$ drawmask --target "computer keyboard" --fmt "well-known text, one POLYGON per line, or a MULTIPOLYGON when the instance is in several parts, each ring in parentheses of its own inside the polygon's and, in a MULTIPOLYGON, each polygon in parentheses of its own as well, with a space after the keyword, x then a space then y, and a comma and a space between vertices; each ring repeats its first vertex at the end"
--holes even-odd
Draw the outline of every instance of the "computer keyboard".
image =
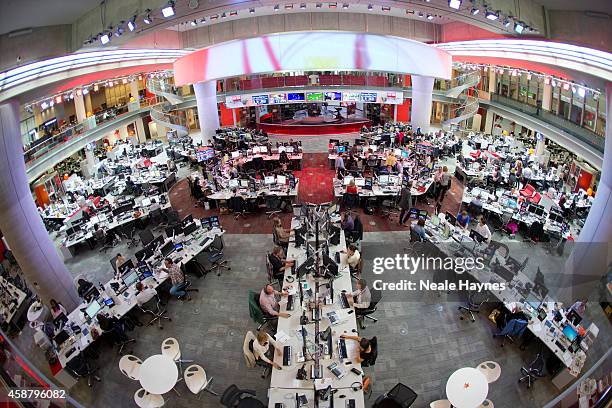
POLYGON ((207 237, 198 244, 203 247, 204 246, 209 242, 213 240, 211 239, 213 238, 207 237))
POLYGON ((291 346, 284 346, 283 349, 283 366, 290 366, 292 362, 291 360, 292 354, 292 350, 291 346))
POLYGON ((338 342, 338 352, 340 360, 348 358, 346 343, 345 339, 339 339, 338 342))
POLYGON ((340 297, 342 308, 350 308, 350 305, 345 292, 341 292, 340 297))
POLYGON ((288 295, 287 300, 287 305, 286 310, 288 311, 292 311, 294 307, 294 296, 292 295, 288 295))

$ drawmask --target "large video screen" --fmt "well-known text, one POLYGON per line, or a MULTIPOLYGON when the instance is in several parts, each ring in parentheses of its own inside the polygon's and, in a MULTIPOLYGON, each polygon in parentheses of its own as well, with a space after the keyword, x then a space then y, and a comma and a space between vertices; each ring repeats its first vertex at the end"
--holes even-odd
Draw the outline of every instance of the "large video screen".
POLYGON ((269 95, 253 95, 252 98, 253 103, 257 105, 267 105, 269 102, 269 95))
POLYGON ((324 92, 324 100, 327 101, 341 101, 342 99, 342 93, 340 92, 324 92))
POLYGON ((287 93, 287 101, 291 102, 295 102, 304 101, 305 99, 305 94, 302 92, 298 93, 287 93))
POLYGON ((373 92, 362 92, 360 95, 360 101, 363 102, 368 102, 375 103, 377 100, 377 93, 373 92))
POLYGON ((360 100, 360 95, 362 95, 358 92, 343 92, 343 101, 346 102, 359 102, 360 100))
POLYGON ((315 102, 319 102, 324 100, 323 93, 321 92, 308 92, 310 93, 306 93, 306 100, 308 101, 315 102))
POLYGON ((271 94, 271 103, 274 104, 278 104, 285 103, 287 100, 286 95, 283 93, 279 93, 277 94, 271 94))

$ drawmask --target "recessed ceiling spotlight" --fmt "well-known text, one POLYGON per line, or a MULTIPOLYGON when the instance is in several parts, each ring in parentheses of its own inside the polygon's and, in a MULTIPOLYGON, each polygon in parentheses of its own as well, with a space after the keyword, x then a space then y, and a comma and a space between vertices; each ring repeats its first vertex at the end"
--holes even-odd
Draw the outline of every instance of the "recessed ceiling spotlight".
POLYGON ((342 7, 343 9, 347 9, 349 8, 349 4, 347 3, 343 3, 342 7))
POLYGON ((127 26, 130 32, 134 31, 136 28, 137 27, 136 22, 136 15, 135 15, 128 21, 127 26))
POLYGON ((499 13, 491 10, 486 10, 486 11, 485 15, 487 19, 494 21, 499 19, 499 13))
POLYGON ((208 18, 211 20, 215 20, 219 18, 219 15, 215 14, 216 15, 212 15, 208 18))
POLYGON ((284 8, 285 6, 285 10, 286 9, 288 10, 293 9, 293 4, 285 4, 284 8))
POLYGON ((169 18, 174 16, 175 14, 175 10, 174 8, 175 4, 174 0, 169 0, 166 6, 164 6, 161 10, 162 16, 165 18, 169 18))
POLYGON ((508 18, 507 18, 503 20, 503 24, 505 27, 509 27, 511 23, 511 20, 508 18))
POLYGON ((424 13, 423 12, 419 12, 418 15, 418 17, 423 18, 424 17, 424 13))
POLYGON ((433 20, 434 18, 434 16, 430 14, 427 14, 427 19, 429 20, 433 20))
POLYGON ((148 25, 152 23, 152 18, 151 20, 150 14, 151 10, 150 9, 146 9, 146 14, 143 20, 144 23, 148 25))
POLYGON ((115 32, 114 35, 118 37, 119 37, 123 34, 124 30, 123 27, 124 21, 121 21, 117 27, 115 32))
POLYGON ((301 3, 300 5, 300 9, 306 9, 306 3, 301 3))
POLYGON ((328 3, 328 8, 334 9, 337 8, 337 3, 333 2, 335 3, 328 3))
POLYGON ((523 31, 525 27, 524 23, 518 22, 516 22, 514 27, 514 31, 519 34, 521 34, 523 31))
POLYGON ((585 88, 578 88, 578 93, 580 97, 584 98, 584 97, 586 93, 586 92, 585 88))
POLYGON ((227 16, 225 12, 224 11, 221 15, 221 18, 226 18, 227 16))
POLYGON ((238 15, 238 11, 236 10, 232 10, 234 11, 230 11, 229 15, 232 16, 236 16, 238 15))
POLYGON ((474 6, 471 10, 471 14, 473 15, 477 15, 480 11, 480 9, 475 7, 474 6))
POLYGON ((202 24, 206 22, 205 16, 204 18, 203 16, 200 20, 201 25, 202 24))
POLYGON ((316 8, 322 8, 322 3, 316 3, 316 8))
POLYGON ((459 10, 461 6, 462 2, 462 0, 449 0, 448 3, 449 7, 454 9, 459 10))
POLYGON ((197 21, 198 20, 193 19, 195 20, 191 21, 191 26, 196 26, 198 24, 197 21))
POLYGON ((279 11, 280 7, 278 4, 276 5, 275 5, 273 9, 275 12, 278 11, 279 11))
POLYGON ((368 7, 367 7, 369 11, 372 11, 373 9, 373 5, 372 4, 368 4, 368 7))
POLYGON ((391 7, 387 6, 383 6, 381 7, 382 11, 389 12, 391 9, 391 7))
POLYGON ((110 37, 107 33, 103 33, 100 37, 100 41, 102 45, 105 45, 109 43, 110 41, 110 37))

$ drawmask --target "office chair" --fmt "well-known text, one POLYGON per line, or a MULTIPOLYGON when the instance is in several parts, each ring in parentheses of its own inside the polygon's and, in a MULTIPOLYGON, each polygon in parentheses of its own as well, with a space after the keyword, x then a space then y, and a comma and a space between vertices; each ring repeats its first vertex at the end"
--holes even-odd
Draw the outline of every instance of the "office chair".
POLYGON ((363 259, 361 256, 360 259, 358 263, 356 268, 353 270, 349 265, 350 274, 351 272, 351 277, 356 280, 361 279, 361 277, 363 266, 363 259))
POLYGON ((371 301, 369 307, 365 309, 358 311, 360 312, 356 316, 361 329, 366 329, 365 322, 365 318, 375 322, 379 320, 371 316, 371 315, 377 311, 377 305, 380 301, 382 299, 382 295, 381 291, 376 290, 372 289, 371 292, 371 301))
POLYGON ((155 226, 155 229, 159 229, 159 225, 163 220, 163 216, 162 211, 159 207, 149 212, 149 219, 151 223, 155 226))
POLYGON ((150 300, 144 304, 139 307, 142 312, 148 314, 152 315, 152 320, 147 323, 147 327, 151 325, 157 321, 159 329, 163 329, 162 323, 162 319, 172 321, 171 317, 165 316, 167 312, 166 308, 164 308, 158 294, 150 300), (153 302, 155 302, 155 309, 153 309, 153 302))
POLYGON ((418 396, 411 388, 401 383, 396 384, 390 391, 378 397, 373 406, 373 408, 407 408, 411 406, 417 398, 418 396))
POLYGON ((287 249, 288 245, 288 242, 281 242, 278 237, 278 235, 275 228, 274 227, 272 232, 273 238, 273 242, 276 246, 280 246, 286 249, 287 249))
POLYGON ((397 211, 396 212, 397 207, 397 203, 399 196, 395 196, 395 197, 388 199, 384 199, 383 198, 381 210, 382 209, 381 215, 385 217, 391 218, 393 216, 397 216, 399 215, 397 211))
POLYGON ((136 224, 134 220, 125 224, 119 231, 120 235, 122 235, 127 241, 127 245, 129 249, 139 244, 139 238, 136 233, 136 224))
POLYGON ((153 234, 150 229, 148 229, 138 232, 138 234, 141 244, 142 242, 143 247, 145 246, 152 241, 153 241, 154 237, 153 234))
MULTIPOLYGON (((488 301, 488 296, 485 296, 484 299, 478 299, 479 292, 471 292, 468 294, 467 305, 465 306, 459 306, 458 310, 467 312, 469 314, 471 322, 475 322, 475 313, 479 313, 482 305, 488 301)), ((460 320, 464 320, 464 315, 460 315, 460 320)))
POLYGON ((260 326, 257 327, 257 331, 261 330, 268 322, 277 321, 279 317, 270 316, 265 313, 261 308, 259 304, 259 294, 249 289, 249 299, 248 297, 249 305, 249 314, 252 320, 260 326))
POLYGON ((345 208, 349 210, 359 205, 358 204, 359 198, 357 194, 351 193, 344 193, 343 196, 342 203, 345 208))
POLYGON ((270 219, 275 215, 281 213, 282 213, 281 207, 281 203, 282 201, 278 196, 274 195, 267 195, 266 198, 266 207, 270 210, 265 212, 268 217, 268 219, 270 219))
POLYGON ((216 235, 213 241, 210 246, 210 252, 208 252, 208 260, 211 265, 211 270, 216 270, 217 276, 221 276, 221 270, 224 269, 231 270, 228 261, 223 259, 224 255, 223 251, 224 247, 224 243, 221 235, 216 235))
POLYGON ((77 379, 83 378, 87 378, 87 385, 92 388, 94 381, 100 382, 101 378, 97 374, 98 368, 92 366, 87 358, 84 354, 83 350, 80 350, 78 356, 74 358, 67 364, 67 368, 72 372, 77 379))
POLYGON ((530 388, 532 383, 538 378, 544 377, 543 371, 545 363, 542 351, 541 349, 532 362, 528 367, 521 367, 521 373, 524 374, 518 381, 520 383, 527 382, 527 388, 530 388))
POLYGON ((267 252, 269 253, 266 253, 266 270, 268 279, 268 283, 274 286, 275 285, 281 286, 281 284, 278 279, 274 276, 273 271, 273 267, 270 261, 270 257, 271 253, 267 252))
POLYGON ((115 233, 110 232, 113 236, 112 242, 108 242, 107 238, 109 233, 108 233, 103 236, 98 243, 102 245, 102 246, 99 251, 100 252, 106 253, 109 249, 115 248, 119 243, 119 239, 117 237, 115 233))
POLYGON ((243 345, 243 352, 248 351, 251 355, 250 357, 255 360, 255 365, 259 367, 263 368, 261 375, 261 379, 266 378, 270 375, 272 366, 262 360, 257 358, 254 354, 254 343, 256 340, 256 336, 251 332, 253 331, 248 331, 245 337, 243 345))
POLYGON ((232 384, 224 391, 220 399, 220 402, 222 406, 230 408, 234 408, 238 406, 241 400, 248 400, 249 404, 247 406, 255 408, 264 407, 263 403, 262 403, 254 397, 256 396, 256 392, 253 390, 244 389, 244 390, 239 389, 235 384, 232 384), (259 401, 259 405, 257 404, 259 401))
POLYGON ((234 213, 234 218, 237 219, 240 217, 244 218, 247 213, 246 206, 246 201, 243 197, 237 196, 233 196, 228 201, 228 209, 234 213))

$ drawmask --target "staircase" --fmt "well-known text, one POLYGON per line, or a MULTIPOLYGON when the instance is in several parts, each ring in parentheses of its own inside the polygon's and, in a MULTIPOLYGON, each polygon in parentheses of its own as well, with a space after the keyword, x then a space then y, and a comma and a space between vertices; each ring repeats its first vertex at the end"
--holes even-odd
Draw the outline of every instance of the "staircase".
POLYGON ((480 73, 476 71, 466 73, 458 77, 453 80, 455 86, 447 90, 446 95, 448 97, 461 99, 461 105, 455 109, 453 117, 442 122, 442 126, 447 126, 460 123, 474 116, 478 111, 479 105, 477 95, 478 91, 476 87, 480 80, 480 73), (472 95, 469 95, 467 91, 473 87, 472 95))
POLYGON ((184 99, 179 90, 173 89, 171 85, 167 84, 165 81, 153 78, 148 78, 146 83, 147 88, 150 92, 167 100, 151 107, 150 111, 150 115, 153 121, 160 125, 170 129, 176 130, 178 139, 189 134, 189 130, 186 118, 171 112, 174 105, 184 102, 184 99))
POLYGON ((455 85, 446 91, 446 96, 453 98, 457 98, 464 91, 472 87, 474 87, 479 83, 480 79, 480 74, 479 71, 469 72, 455 78, 451 81, 451 85, 455 85))

